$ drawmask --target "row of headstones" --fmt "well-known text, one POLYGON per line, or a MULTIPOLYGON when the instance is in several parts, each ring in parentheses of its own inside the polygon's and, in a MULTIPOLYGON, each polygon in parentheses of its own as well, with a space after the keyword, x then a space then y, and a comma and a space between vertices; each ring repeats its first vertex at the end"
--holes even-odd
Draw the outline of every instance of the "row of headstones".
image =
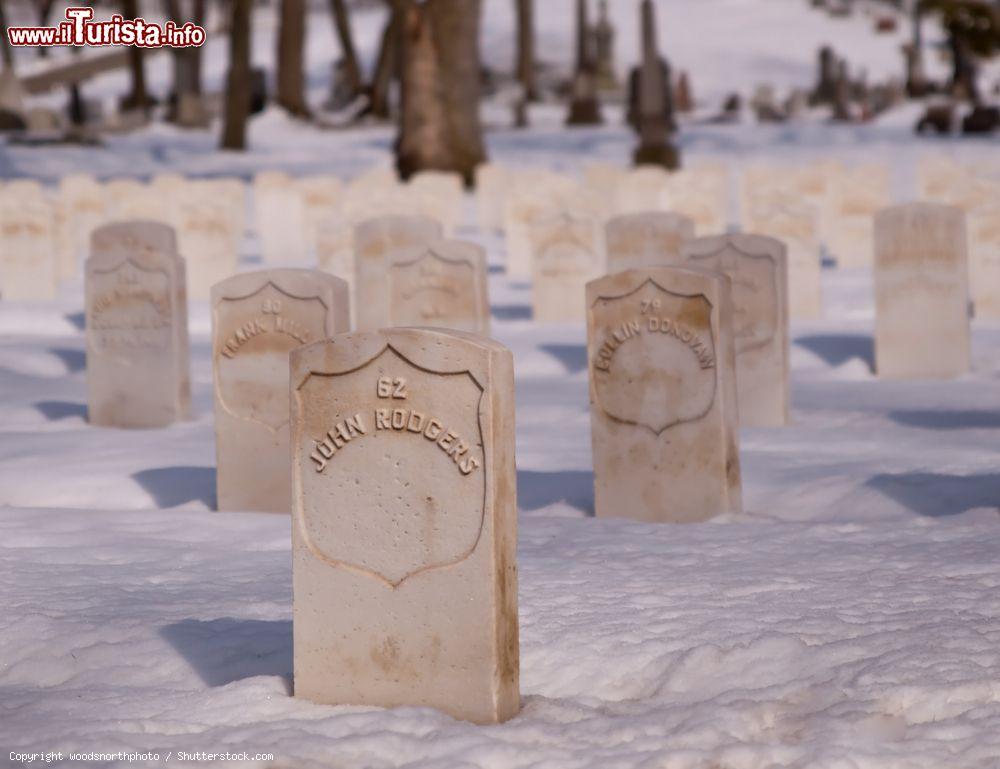
MULTIPOLYGON (((460 719, 489 724, 510 718, 519 710, 513 359, 508 349, 479 337, 427 330, 397 329, 341 335, 293 350, 290 361, 294 654, 295 694, 325 704, 436 707, 460 719)), ((787 317, 783 295, 784 252, 781 244, 767 237, 734 235, 705 240, 689 254, 689 265, 638 268, 603 277, 586 285, 589 371, 596 514, 650 521, 694 521, 743 508, 738 436, 741 414, 747 414, 746 388, 757 373, 770 389, 780 376, 787 382, 787 317)), ((969 367, 963 217, 959 209, 929 204, 914 204, 880 211, 875 225, 878 296, 877 358, 886 375, 953 375, 969 367)))
MULTIPOLYGON (((486 336, 490 333, 484 251, 472 243, 442 240, 430 220, 388 217, 361 225, 358 281, 359 323, 350 323, 348 283, 318 270, 273 269, 232 276, 213 287, 212 298, 220 508, 280 510, 287 508, 287 476, 279 459, 287 453, 279 439, 287 417, 284 393, 285 358, 293 347, 337 333, 394 326, 440 326, 486 336), (252 473, 224 471, 242 451, 267 460, 252 473)), ((126 223, 99 228, 87 266, 86 301, 90 419, 96 424, 130 427, 162 426, 187 416, 189 397, 184 266, 169 228, 152 223, 126 223)), ((668 215, 647 214, 615 219, 609 227, 611 277, 593 277, 579 286, 578 304, 586 312, 591 333, 598 301, 591 292, 625 276, 684 266, 708 268, 731 279, 732 318, 727 331, 733 338, 742 424, 749 426, 783 426, 789 421, 789 305, 787 248, 768 236, 739 234, 674 241, 673 251, 635 248, 649 243, 646 220, 668 215)), ((877 240, 877 362, 879 375, 912 378, 959 375, 969 368, 969 335, 963 213, 956 208, 914 204, 880 212, 877 240), (924 343, 915 346, 913 328, 924 343)), ((645 309, 619 325, 603 343, 609 363, 620 344, 643 331, 658 330, 668 338, 685 340, 675 324, 661 323, 653 312, 667 300, 648 301, 635 289, 645 309)), ((565 281, 550 284, 548 302, 564 304, 575 288, 565 281)), ((625 410, 644 406, 648 399, 622 394, 625 410)), ((686 401, 676 393, 653 400, 663 408, 686 401)))
MULTIPOLYGON (((85 174, 64 177, 52 196, 36 180, 19 180, 0 187, 0 295, 9 300, 43 300, 55 297, 58 281, 74 279, 93 231, 107 222, 137 220, 162 222, 173 227, 188 265, 188 295, 195 300, 208 299, 211 285, 235 273, 246 226, 246 194, 244 182, 234 178, 192 180, 178 174, 161 174, 147 184, 134 179, 115 179, 103 184, 85 174)), ((352 271, 354 230, 361 221, 389 214, 426 215, 442 223, 445 232, 452 233, 462 218, 464 200, 460 176, 425 171, 403 186, 386 168, 361 175, 346 187, 336 176, 322 175, 294 178, 278 171, 258 174, 253 183, 253 221, 264 263, 279 265, 316 264, 337 274, 352 271)))
MULTIPOLYGON (((313 270, 276 269, 233 276, 212 289, 219 509, 293 509, 295 695, 326 703, 435 706, 459 718, 485 723, 507 719, 519 710, 513 360, 508 350, 478 334, 411 329, 348 333, 349 298, 344 280, 313 270)), ((158 223, 122 223, 98 228, 86 267, 87 369, 91 420, 99 425, 150 426, 186 416, 190 407, 184 267, 170 228, 158 223)))
POLYGON ((52 196, 35 180, 20 180, 0 186, 0 294, 6 300, 47 300, 55 297, 59 281, 76 279, 94 231, 107 222, 141 219, 168 223, 176 230, 181 250, 188 262, 188 290, 193 298, 207 299, 209 286, 236 271, 245 218, 245 193, 243 181, 233 178, 194 180, 172 174, 155 177, 148 185, 133 179, 116 179, 103 184, 86 175, 65 176, 52 196))
POLYGON ((918 186, 921 199, 953 206, 963 210, 966 216, 971 294, 977 317, 996 319, 1000 317, 1000 163, 984 161, 974 166, 964 167, 943 157, 920 164, 918 171, 918 186))
MULTIPOLYGON (((275 270, 238 276, 217 287, 213 295, 216 422, 220 508, 259 509, 262 499, 293 513, 295 694, 326 704, 431 705, 463 719, 484 723, 505 720, 518 710, 518 660, 513 358, 508 350, 480 335, 420 328, 347 333, 349 303, 345 282, 317 271, 275 270)), ((586 288, 596 515, 662 522, 694 521, 742 509, 738 427, 768 409, 787 421, 788 344, 784 247, 766 236, 727 235, 693 242, 683 266, 639 266, 589 282, 586 288)), ((139 413, 188 408, 182 266, 166 227, 120 225, 98 231, 88 269, 88 370, 92 397, 111 395, 139 413), (162 403, 136 401, 146 388, 158 388, 162 403)), ((875 225, 879 292, 878 360, 889 375, 958 373, 969 362, 961 211, 952 208, 913 204, 881 212, 875 225)))

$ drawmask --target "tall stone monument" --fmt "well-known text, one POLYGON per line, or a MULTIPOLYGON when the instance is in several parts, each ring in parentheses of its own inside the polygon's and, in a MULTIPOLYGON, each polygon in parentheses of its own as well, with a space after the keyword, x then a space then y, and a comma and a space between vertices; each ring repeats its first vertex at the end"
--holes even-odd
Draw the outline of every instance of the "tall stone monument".
POLYGON ((591 46, 591 37, 587 20, 587 0, 577 0, 577 8, 576 19, 577 23, 576 64, 571 86, 571 100, 569 113, 566 121, 567 125, 597 125, 603 122, 597 92, 596 66, 591 46))
POLYGON ((614 44, 615 30, 608 16, 608 7, 607 0, 598 0, 598 19, 592 30, 592 49, 595 60, 595 76, 598 90, 602 92, 615 92, 619 90, 619 85, 615 67, 614 44))
POLYGON ((659 165, 672 170, 680 167, 680 154, 671 137, 675 129, 670 66, 667 61, 659 56, 657 45, 654 8, 651 0, 642 0, 642 61, 630 78, 630 106, 631 120, 639 136, 639 145, 634 154, 634 165, 659 165))

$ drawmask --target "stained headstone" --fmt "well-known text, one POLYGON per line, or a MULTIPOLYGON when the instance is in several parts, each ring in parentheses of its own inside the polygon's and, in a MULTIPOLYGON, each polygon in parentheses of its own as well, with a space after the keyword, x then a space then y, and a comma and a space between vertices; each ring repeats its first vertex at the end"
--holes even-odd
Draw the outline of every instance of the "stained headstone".
POLYGON ((477 212, 479 228, 485 231, 502 229, 506 195, 509 187, 509 175, 506 167, 496 164, 487 163, 477 166, 475 177, 477 212))
POLYGON ((822 316, 822 294, 819 225, 819 218, 815 207, 788 197, 780 196, 771 200, 763 200, 760 205, 753 207, 745 223, 745 229, 750 232, 765 234, 783 242, 787 248, 788 264, 788 303, 790 317, 794 320, 816 319, 822 316))
POLYGON ((184 260, 178 255, 174 231, 163 223, 135 221, 104 225, 93 232, 90 256, 85 265, 85 312, 87 347, 88 420, 95 425, 129 428, 163 427, 190 415, 189 351, 184 260))
POLYGON ((533 317, 536 322, 581 322, 585 317, 584 291, 586 284, 605 272, 599 224, 589 217, 578 217, 567 211, 561 211, 535 221, 531 226, 533 261, 532 299, 533 317))
POLYGON ((446 234, 452 234, 464 221, 464 187, 462 177, 459 173, 434 171, 420 171, 411 177, 406 187, 417 198, 425 213, 440 222, 446 234))
POLYGON ((608 220, 605 229, 607 256, 607 273, 613 273, 636 268, 665 266, 683 263, 682 249, 685 243, 695 237, 694 223, 683 215, 667 212, 648 212, 621 215, 608 220))
POLYGON ((26 194, 14 184, 8 184, 0 193, 0 296, 6 301, 33 301, 54 299, 56 290, 56 248, 54 212, 52 206, 40 191, 26 194))
POLYGON ((657 166, 648 165, 633 169, 622 176, 616 188, 616 211, 621 214, 654 211, 664 211, 668 209, 671 182, 669 173, 657 166))
POLYGON ((726 232, 729 224, 729 170, 723 165, 705 165, 681 170, 669 175, 667 196, 668 210, 687 216, 694 222, 696 235, 714 235, 726 232))
POLYGON ((59 237, 60 243, 57 267, 57 276, 62 279, 71 279, 76 277, 88 253, 91 235, 96 228, 105 222, 105 199, 103 187, 93 177, 78 174, 65 176, 59 182, 59 207, 61 214, 59 221, 60 232, 59 237))
POLYGON ((291 511, 291 475, 289 433, 289 354, 294 348, 349 331, 348 293, 345 281, 320 271, 301 269, 273 269, 234 275, 212 287, 211 302, 213 317, 213 366, 217 471, 216 475, 218 510, 285 512, 291 511))
POLYGON ((393 251, 421 245, 443 238, 442 226, 437 221, 421 216, 385 216, 363 222, 354 230, 355 270, 354 292, 356 303, 357 329, 362 330, 376 330, 389 325, 389 315, 387 281, 388 259, 393 251))
POLYGON ((514 456, 514 383, 512 353, 493 341, 458 332, 426 329, 393 329, 342 335, 295 350, 291 357, 293 481, 294 687, 296 696, 326 704, 435 707, 459 719, 485 724, 507 720, 519 710, 519 664, 516 561, 516 478, 514 456))
POLYGON ((211 184, 198 182, 190 184, 185 192, 177 201, 174 211, 179 247, 186 263, 188 294, 190 299, 203 301, 209 299, 212 286, 236 273, 238 260, 238 238, 233 229, 234 223, 230 202, 220 196, 211 184))
POLYGON ((487 291, 487 266, 485 249, 473 243, 454 240, 443 240, 393 252, 389 257, 388 272, 388 300, 389 326, 441 327, 489 336, 489 305, 487 291))
POLYGON ((790 395, 789 376, 789 323, 787 297, 787 257, 785 245, 774 238, 751 234, 731 234, 698 238, 685 244, 683 251, 689 264, 723 273, 730 277, 732 288, 733 330, 735 348, 740 424, 749 427, 774 427, 788 424, 790 395))
POLYGON ((911 203, 884 209, 875 216, 876 371, 879 377, 898 379, 923 379, 956 377, 968 372, 970 367, 969 297, 965 214, 960 209, 933 203, 911 203))
POLYGON ((296 184, 302 207, 302 218, 306 231, 304 249, 307 253, 310 247, 316 245, 317 229, 322 223, 340 214, 345 198, 342 182, 337 177, 330 175, 315 175, 297 179, 296 184))
POLYGON ((874 215, 891 204, 890 182, 888 168, 881 165, 871 165, 845 171, 836 181, 833 191, 832 221, 828 245, 837 261, 838 267, 853 268, 870 268, 873 262, 874 224, 874 215))
POLYGON ((353 229, 343 218, 335 216, 320 222, 317 227, 314 248, 319 268, 344 280, 348 285, 352 306, 352 318, 354 309, 353 304, 354 300, 355 264, 353 229))
POLYGON ((309 235, 301 190, 287 174, 272 171, 259 173, 254 179, 253 189, 255 228, 259 241, 261 257, 265 264, 304 264, 307 260, 309 235))
POLYGON ((595 510, 598 517, 624 517, 647 522, 692 522, 742 510, 735 362, 729 278, 722 274, 691 267, 660 267, 616 273, 588 283, 586 291, 592 439, 595 479, 595 510))

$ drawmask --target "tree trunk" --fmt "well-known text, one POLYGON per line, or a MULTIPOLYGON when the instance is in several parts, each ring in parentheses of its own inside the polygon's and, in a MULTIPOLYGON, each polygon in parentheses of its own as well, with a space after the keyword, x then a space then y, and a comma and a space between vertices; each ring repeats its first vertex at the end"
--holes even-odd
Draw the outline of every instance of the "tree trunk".
POLYGON ((523 88, 525 97, 529 101, 537 101, 538 96, 536 83, 533 6, 533 0, 516 0, 517 32, 516 75, 523 88))
POLYGON ((14 70, 14 60, 12 47, 10 46, 7 33, 8 26, 3 2, 0 2, 0 35, 2 35, 2 39, 0 39, 0 54, 4 68, 14 70))
MULTIPOLYGON (((208 120, 202 100, 201 73, 201 47, 189 47, 173 49, 173 102, 169 119, 183 127, 204 127, 208 120)), ((181 0, 167 0, 167 13, 176 24, 181 25, 189 21, 200 26, 204 26, 205 16, 205 0, 195 0, 191 3, 190 14, 186 14, 181 0)))
POLYGON ((227 81, 224 123, 221 144, 222 149, 244 150, 246 145, 246 125, 249 112, 251 95, 250 80, 250 68, 251 20, 253 0, 232 0, 232 14, 230 24, 230 64, 227 81))
POLYGON ((352 96, 357 96, 361 91, 363 86, 361 73, 354 45, 349 16, 344 0, 330 0, 331 10, 333 17, 336 31, 341 47, 344 71, 352 96))
MULTIPOLYGON (((37 6, 38 10, 38 26, 45 27, 49 26, 49 20, 54 4, 54 0, 38 0, 37 6)), ((44 58, 49 55, 49 48, 45 46, 39 46, 37 50, 39 57, 44 58)))
MULTIPOLYGON (((147 92, 144 66, 143 49, 137 46, 128 46, 128 60, 131 78, 131 91, 122 101, 121 106, 125 109, 141 109, 145 110, 152 106, 152 100, 147 92)), ((125 19, 134 19, 140 16, 137 0, 122 0, 122 14, 125 19)))
POLYGON ((399 57, 401 19, 403 12, 400 0, 388 0, 389 10, 389 17, 384 27, 372 80, 369 113, 375 117, 385 119, 390 116, 389 93, 392 82, 397 72, 397 61, 399 57))
POLYGON ((403 35, 402 97, 397 144, 397 167, 404 180, 422 169, 459 172, 468 184, 472 184, 475 167, 486 159, 479 116, 479 29, 481 0, 404 0, 403 35))
POLYGON ((305 95, 304 62, 306 7, 306 0, 281 0, 280 9, 280 22, 277 49, 277 103, 292 115, 298 117, 306 117, 310 115, 305 95))

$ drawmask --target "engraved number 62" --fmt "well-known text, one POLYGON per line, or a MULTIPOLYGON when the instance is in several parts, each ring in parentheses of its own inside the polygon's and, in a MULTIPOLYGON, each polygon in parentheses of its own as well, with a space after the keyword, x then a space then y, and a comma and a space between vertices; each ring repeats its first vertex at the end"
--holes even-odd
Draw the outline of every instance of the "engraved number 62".
POLYGON ((382 398, 407 399, 406 384, 405 378, 396 378, 382 377, 377 380, 377 397, 382 398))

